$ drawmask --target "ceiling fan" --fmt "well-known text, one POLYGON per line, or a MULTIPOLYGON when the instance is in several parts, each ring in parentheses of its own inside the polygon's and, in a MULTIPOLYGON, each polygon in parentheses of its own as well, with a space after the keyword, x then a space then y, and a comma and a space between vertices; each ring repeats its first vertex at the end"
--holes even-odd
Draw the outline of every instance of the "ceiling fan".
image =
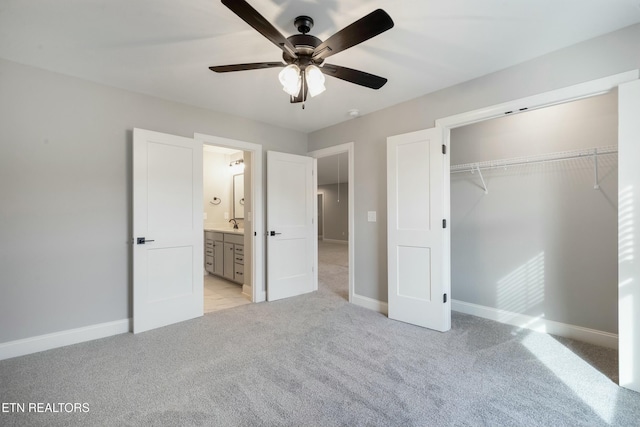
POLYGON ((285 67, 279 74, 279 79, 283 86, 283 90, 289 94, 291 103, 305 102, 308 94, 313 97, 324 91, 324 74, 372 89, 379 89, 387 82, 386 78, 350 68, 324 63, 324 59, 376 36, 392 28, 394 24, 390 16, 382 9, 378 9, 351 24, 323 41, 316 37, 308 34, 314 23, 310 16, 298 16, 293 22, 300 33, 286 38, 258 12, 244 0, 222 0, 222 3, 247 23, 282 50, 284 62, 267 62, 216 66, 208 67, 213 71, 219 73, 259 69, 285 67))

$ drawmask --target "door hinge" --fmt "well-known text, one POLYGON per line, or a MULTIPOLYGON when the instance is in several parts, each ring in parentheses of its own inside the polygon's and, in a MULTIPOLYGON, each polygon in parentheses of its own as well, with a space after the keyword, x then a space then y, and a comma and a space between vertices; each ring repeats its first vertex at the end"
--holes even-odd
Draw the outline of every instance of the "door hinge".
POLYGON ((443 229, 446 228, 447 224, 446 219, 443 219, 442 222, 442 227, 443 229))
POLYGON ((442 144, 442 154, 446 154, 446 145, 444 144, 442 144))
POLYGON ((445 292, 443 295, 443 303, 447 303, 447 295, 445 292))

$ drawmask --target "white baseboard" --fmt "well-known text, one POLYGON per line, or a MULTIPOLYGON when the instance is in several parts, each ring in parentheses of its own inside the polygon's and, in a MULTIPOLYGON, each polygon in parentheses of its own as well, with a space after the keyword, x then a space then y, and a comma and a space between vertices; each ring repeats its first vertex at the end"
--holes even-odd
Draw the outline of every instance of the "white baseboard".
POLYGON ((388 303, 377 300, 367 297, 359 295, 354 293, 351 300, 351 303, 372 310, 379 312, 386 315, 388 314, 388 303))
POLYGON ((332 243, 343 244, 347 245, 348 244, 348 240, 344 240, 330 239, 323 239, 323 242, 332 243))
POLYGON ((615 349, 618 349, 618 335, 611 333, 553 321, 539 317, 534 317, 508 311, 455 300, 451 300, 451 306, 452 310, 523 328, 573 339, 597 345, 615 349))
POLYGON ((122 320, 110 322, 38 336, 8 342, 0 344, 0 360, 2 360, 25 355, 65 346, 84 342, 129 332, 131 331, 131 319, 122 319, 122 320))
POLYGON ((251 300, 253 299, 252 294, 253 296, 252 287, 253 286, 244 284, 242 286, 242 293, 246 296, 251 300))

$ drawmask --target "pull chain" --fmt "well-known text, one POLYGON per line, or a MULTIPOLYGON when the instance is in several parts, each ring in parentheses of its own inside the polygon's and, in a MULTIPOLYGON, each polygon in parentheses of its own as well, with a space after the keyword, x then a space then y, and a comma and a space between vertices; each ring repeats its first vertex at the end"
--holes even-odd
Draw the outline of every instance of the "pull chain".
POLYGON ((337 202, 340 203, 340 189, 341 185, 340 178, 340 155, 338 155, 338 198, 337 202))
MULTIPOLYGON (((301 91, 302 89, 302 99, 303 97, 302 104, 302 108, 304 111, 305 107, 305 100, 306 102, 305 95, 305 89, 306 77, 303 75, 301 75, 302 82, 302 86, 301 91)), ((302 71, 301 72, 302 74, 302 71)))

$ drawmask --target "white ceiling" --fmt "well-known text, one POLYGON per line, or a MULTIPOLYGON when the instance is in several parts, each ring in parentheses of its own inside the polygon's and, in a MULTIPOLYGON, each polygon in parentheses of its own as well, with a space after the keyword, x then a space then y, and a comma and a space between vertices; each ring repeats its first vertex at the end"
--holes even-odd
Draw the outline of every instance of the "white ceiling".
POLYGON ((307 101, 305 110, 298 104, 290 104, 277 79, 278 69, 258 70, 221 74, 210 72, 208 66, 281 60, 281 51, 216 0, 1 0, 0 5, 0 57, 100 83, 307 132, 350 119, 348 111, 354 108, 365 114, 474 78, 493 72, 578 42, 640 22, 640 0, 247 0, 250 4, 286 36, 296 33, 292 19, 305 13, 316 21, 311 34, 324 39, 377 8, 385 9, 396 23, 394 28, 364 43, 329 58, 326 63, 346 66, 386 77, 390 80, 382 89, 375 91, 332 78, 327 79, 327 92, 307 101))

